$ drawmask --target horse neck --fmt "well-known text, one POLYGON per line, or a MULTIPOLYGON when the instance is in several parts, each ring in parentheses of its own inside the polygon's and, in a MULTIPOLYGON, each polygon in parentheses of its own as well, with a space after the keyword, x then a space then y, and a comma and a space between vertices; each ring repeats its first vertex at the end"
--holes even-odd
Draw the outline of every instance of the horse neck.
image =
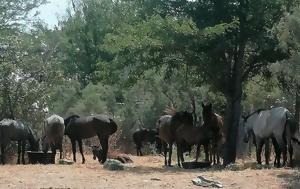
POLYGON ((206 125, 215 125, 218 121, 218 116, 213 112, 211 112, 209 116, 208 118, 208 115, 205 119, 204 117, 204 122, 206 122, 206 125))
POLYGON ((257 113, 252 114, 249 118, 248 116, 246 124, 246 129, 249 131, 253 129, 254 125, 254 123, 257 119, 259 114, 257 113))

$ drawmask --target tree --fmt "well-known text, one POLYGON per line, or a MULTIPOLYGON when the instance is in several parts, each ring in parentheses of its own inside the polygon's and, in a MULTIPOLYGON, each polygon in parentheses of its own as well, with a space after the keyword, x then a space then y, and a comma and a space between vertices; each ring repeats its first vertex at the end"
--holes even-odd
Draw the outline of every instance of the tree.
POLYGON ((1 40, 0 47, 0 96, 1 118, 21 119, 35 123, 40 122, 44 117, 42 112, 43 108, 47 106, 48 97, 47 93, 59 75, 59 73, 55 71, 55 63, 53 56, 55 49, 53 46, 46 44, 44 37, 42 37, 40 29, 32 27, 32 31, 24 30, 25 24, 32 23, 37 23, 33 18, 28 16, 30 12, 45 1, 39 0, 26 1, 24 0, 9 0, 7 1, 2 1, 1 4, 0 14, 2 15, 0 22, 0 36, 1 40))
POLYGON ((78 79, 84 89, 91 81, 95 84, 99 81, 102 81, 111 84, 115 82, 108 78, 112 77, 111 68, 106 66, 111 66, 110 63, 113 57, 101 48, 104 39, 107 33, 111 33, 119 25, 121 16, 118 15, 120 7, 118 3, 111 0, 88 0, 86 1, 79 1, 73 2, 74 13, 69 15, 65 20, 61 21, 61 26, 62 30, 60 48, 64 55, 63 60, 63 66, 66 77, 78 79))
POLYGON ((271 69, 279 81, 283 90, 288 93, 294 95, 295 99, 295 117, 299 126, 300 116, 300 68, 300 20, 299 7, 296 7, 292 14, 287 14, 283 17, 281 21, 275 30, 275 31, 278 36, 280 42, 279 47, 291 55, 289 59, 285 60, 273 65, 271 69))

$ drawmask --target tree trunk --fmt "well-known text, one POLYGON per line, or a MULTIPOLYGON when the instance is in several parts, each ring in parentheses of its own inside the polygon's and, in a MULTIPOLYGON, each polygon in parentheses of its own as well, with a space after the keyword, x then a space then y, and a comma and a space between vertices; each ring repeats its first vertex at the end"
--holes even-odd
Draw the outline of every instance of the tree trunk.
POLYGON ((236 157, 236 147, 238 131, 241 112, 242 85, 243 79, 242 81, 243 73, 243 63, 245 46, 245 42, 241 42, 239 50, 238 50, 236 58, 232 67, 229 63, 228 71, 226 79, 227 84, 226 89, 226 98, 227 102, 224 123, 225 135, 226 139, 224 149, 224 153, 223 157, 224 161, 224 166, 225 166, 231 163, 235 163, 236 157))
POLYGON ((225 116, 224 124, 226 140, 225 144, 224 159, 224 165, 227 165, 231 163, 235 163, 236 157, 236 146, 238 131, 240 117, 241 111, 241 98, 237 99, 227 98, 227 104, 225 116))

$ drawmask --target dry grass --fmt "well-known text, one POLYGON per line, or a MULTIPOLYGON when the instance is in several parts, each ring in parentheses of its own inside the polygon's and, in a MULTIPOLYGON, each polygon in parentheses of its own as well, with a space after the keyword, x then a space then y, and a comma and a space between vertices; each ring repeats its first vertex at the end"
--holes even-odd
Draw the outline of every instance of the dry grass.
MULTIPOLYGON (((76 163, 72 165, 6 165, 0 167, 1 171, 0 176, 0 188, 90 188, 155 188, 201 188, 192 184, 191 179, 195 178, 199 175, 221 181, 226 188, 293 188, 299 186, 299 170, 287 169, 283 168, 279 169, 260 169, 262 170, 253 169, 253 164, 249 163, 245 166, 239 165, 239 171, 213 169, 205 170, 186 170, 175 167, 162 167, 163 158, 158 156, 147 156, 141 157, 131 156, 134 162, 127 167, 124 171, 117 171, 117 172, 105 170, 97 161, 92 160, 92 156, 88 155, 86 164, 76 163)), ((79 161, 81 157, 77 153, 79 161)))

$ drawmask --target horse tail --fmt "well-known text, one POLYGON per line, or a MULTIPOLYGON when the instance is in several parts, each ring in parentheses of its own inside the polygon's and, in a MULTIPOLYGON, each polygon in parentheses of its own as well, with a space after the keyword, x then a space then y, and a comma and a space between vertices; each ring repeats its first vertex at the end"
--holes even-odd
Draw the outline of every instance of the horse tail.
POLYGON ((286 112, 286 118, 285 129, 286 131, 287 127, 289 127, 291 140, 295 141, 296 142, 300 145, 300 137, 299 130, 297 126, 297 124, 293 117, 289 111, 286 112))
POLYGON ((114 134, 117 130, 118 126, 114 120, 110 118, 109 117, 111 129, 111 134, 114 134))

